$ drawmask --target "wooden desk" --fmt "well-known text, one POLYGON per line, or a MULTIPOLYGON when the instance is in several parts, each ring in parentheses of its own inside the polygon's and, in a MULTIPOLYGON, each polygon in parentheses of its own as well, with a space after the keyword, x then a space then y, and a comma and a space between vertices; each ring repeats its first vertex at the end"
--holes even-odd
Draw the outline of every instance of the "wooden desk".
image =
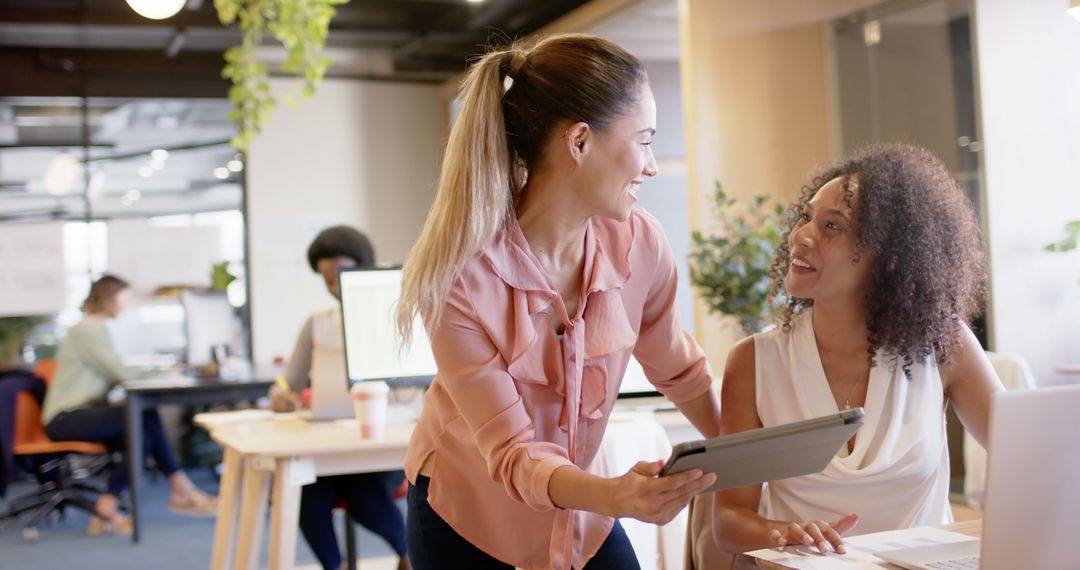
POLYGON ((197 378, 182 376, 126 381, 123 386, 126 393, 125 413, 126 447, 129 476, 129 489, 131 500, 131 514, 133 526, 132 541, 137 543, 140 538, 140 520, 139 513, 140 477, 143 464, 143 412, 160 404, 184 404, 188 405, 232 403, 244 401, 253 401, 265 395, 273 381, 251 379, 229 380, 218 378, 197 378))
MULTIPOLYGON (((981 537, 982 519, 954 523, 940 526, 942 529, 951 531, 977 538, 981 537)), ((748 563, 764 570, 790 570, 790 567, 781 565, 771 561, 756 559, 741 555, 736 564, 736 568, 740 567, 740 564, 748 563)), ((893 564, 883 563, 880 565, 875 565, 865 566, 862 568, 879 568, 883 570, 891 570, 899 568, 893 564)))
POLYGON ((221 482, 211 566, 211 570, 251 570, 257 561, 268 495, 273 481, 269 554, 269 570, 291 569, 295 562, 300 486, 314 482, 316 476, 384 471, 402 468, 408 442, 415 424, 389 425, 384 438, 377 440, 361 440, 355 419, 330 422, 313 422, 291 417, 238 422, 220 420, 198 422, 210 430, 211 437, 224 447, 224 470, 221 482), (235 543, 234 563, 228 563, 235 543))

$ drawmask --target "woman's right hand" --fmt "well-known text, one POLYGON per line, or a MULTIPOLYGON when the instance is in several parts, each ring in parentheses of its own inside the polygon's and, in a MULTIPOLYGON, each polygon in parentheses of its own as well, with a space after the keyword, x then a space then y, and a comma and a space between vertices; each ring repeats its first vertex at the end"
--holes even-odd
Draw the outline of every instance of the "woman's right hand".
POLYGON ((805 522, 791 522, 773 529, 768 536, 775 546, 781 547, 788 546, 815 546, 823 555, 831 549, 840 554, 847 553, 841 537, 852 529, 857 523, 859 519, 858 514, 853 513, 847 515, 832 523, 821 520, 805 522))
POLYGON ((295 393, 291 392, 287 393, 275 386, 270 389, 269 395, 270 407, 272 411, 279 413, 294 411, 298 406, 298 401, 295 393))
POLYGON ((697 469, 662 477, 658 476, 663 468, 663 460, 653 462, 639 462, 625 474, 614 479, 615 489, 613 500, 617 517, 628 516, 649 523, 662 525, 672 520, 689 502, 692 498, 715 483, 717 475, 710 473, 706 474, 697 469))

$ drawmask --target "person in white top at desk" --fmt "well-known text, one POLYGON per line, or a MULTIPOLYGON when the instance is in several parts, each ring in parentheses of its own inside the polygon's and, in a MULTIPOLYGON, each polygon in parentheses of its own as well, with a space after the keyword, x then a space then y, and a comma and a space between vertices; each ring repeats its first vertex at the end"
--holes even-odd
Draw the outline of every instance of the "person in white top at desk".
POLYGON ((910 144, 866 147, 841 163, 826 165, 803 191, 772 268, 773 292, 787 297, 776 329, 742 340, 729 354, 722 387, 722 433, 731 433, 816 417, 859 406, 865 409, 864 425, 821 473, 720 492, 715 497, 713 537, 729 553, 787 545, 813 545, 822 552, 844 552, 842 536, 858 523, 860 533, 952 522, 948 500, 949 462, 945 428, 945 406, 951 400, 963 425, 985 447, 991 395, 1003 389, 967 322, 979 309, 985 293, 985 273, 978 221, 963 191, 941 162, 925 149, 910 144))
MULTIPOLYGON (((404 481, 404 471, 398 471, 318 477, 315 483, 302 487, 300 510, 300 529, 325 570, 334 570, 345 567, 336 539, 332 522, 332 509, 335 501, 343 497, 350 513, 360 524, 384 538, 399 555, 399 570, 411 568, 406 548, 404 519, 393 498, 393 492, 404 481)), ((311 314, 301 330, 285 374, 289 387, 288 393, 276 385, 269 391, 273 411, 284 412, 294 410, 298 403, 296 395, 311 384, 313 355, 321 346, 330 345, 339 352, 343 343, 339 307, 311 314)), ((366 235, 349 226, 335 226, 322 231, 308 247, 308 260, 312 269, 324 278, 328 292, 340 302, 339 269, 374 266, 375 256, 373 248, 366 235)))
MULTIPOLYGON (((129 284, 116 276, 105 275, 93 283, 83 306, 85 318, 70 329, 60 349, 59 360, 55 376, 47 390, 41 419, 50 439, 100 442, 113 451, 123 451, 125 447, 125 423, 123 406, 109 405, 106 400, 108 391, 114 386, 133 378, 133 371, 123 366, 121 358, 114 348, 105 324, 107 319, 116 318, 124 310, 130 293, 129 284)), ((177 513, 210 516, 216 514, 216 498, 200 491, 180 468, 156 410, 151 409, 143 413, 143 436, 146 454, 154 457, 157 468, 166 475, 171 488, 170 507, 177 513)), ((131 518, 119 512, 117 496, 127 487, 127 466, 114 465, 105 491, 96 502, 96 509, 103 518, 91 517, 87 534, 96 535, 109 533, 128 534, 132 532, 131 518)))

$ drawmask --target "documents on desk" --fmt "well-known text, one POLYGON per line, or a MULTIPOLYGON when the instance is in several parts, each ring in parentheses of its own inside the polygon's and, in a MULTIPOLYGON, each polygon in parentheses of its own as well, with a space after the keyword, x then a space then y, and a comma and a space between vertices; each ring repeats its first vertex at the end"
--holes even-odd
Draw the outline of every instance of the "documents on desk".
POLYGON ((746 553, 747 556, 760 560, 765 560, 788 568, 804 570, 862 570, 895 568, 873 554, 877 552, 920 546, 950 543, 973 540, 970 536, 933 527, 918 527, 916 528, 882 532, 855 536, 843 539, 848 552, 842 555, 832 552, 823 555, 814 547, 795 547, 763 549, 746 553))

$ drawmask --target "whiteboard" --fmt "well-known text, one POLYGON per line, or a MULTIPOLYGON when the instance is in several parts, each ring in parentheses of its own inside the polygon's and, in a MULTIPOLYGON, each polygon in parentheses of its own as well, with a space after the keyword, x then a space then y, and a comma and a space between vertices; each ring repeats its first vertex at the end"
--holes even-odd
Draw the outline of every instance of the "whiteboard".
POLYGON ((127 280, 137 292, 150 293, 161 286, 182 285, 209 286, 212 265, 223 260, 222 244, 220 228, 216 226, 199 226, 177 227, 155 226, 141 220, 116 220, 108 222, 108 272, 127 280))
POLYGON ((0 317, 49 314, 60 311, 65 306, 65 269, 63 249, 63 225, 59 222, 44 223, 0 223, 0 313, 0 317))

